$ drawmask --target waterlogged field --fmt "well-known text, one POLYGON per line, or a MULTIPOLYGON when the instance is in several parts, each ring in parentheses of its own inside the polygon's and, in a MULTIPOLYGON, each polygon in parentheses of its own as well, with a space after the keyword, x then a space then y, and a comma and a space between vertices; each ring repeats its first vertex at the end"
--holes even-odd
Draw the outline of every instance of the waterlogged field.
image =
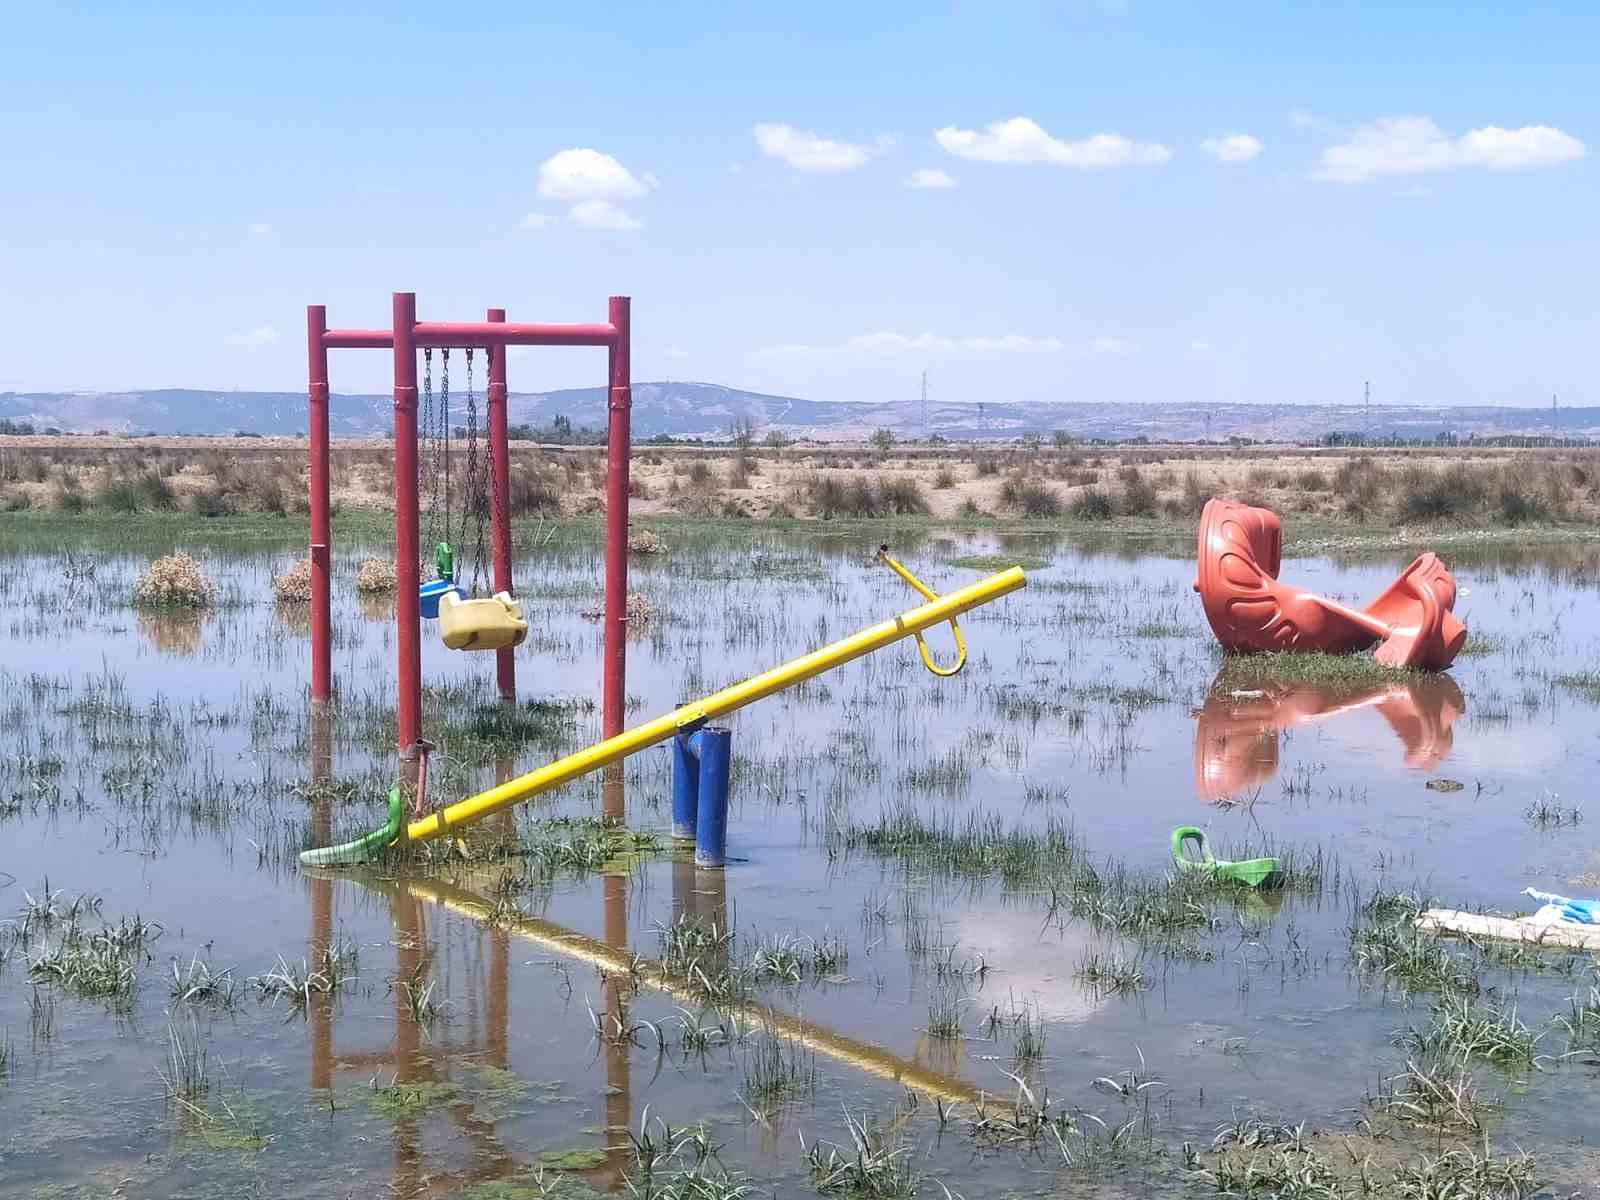
MULTIPOLYGON (((1293 674, 1219 659, 1190 586, 1192 563, 1136 544, 918 531, 894 540, 908 566, 942 589, 1021 561, 1029 588, 965 619, 972 661, 954 680, 926 674, 909 643, 857 662, 733 717, 735 768, 727 871, 698 871, 669 844, 670 753, 663 748, 516 810, 469 840, 356 871, 301 872, 294 853, 378 825, 395 772, 390 604, 354 593, 355 563, 386 544, 342 538, 335 601, 336 710, 320 718, 305 703, 309 647, 304 608, 272 601, 270 581, 297 553, 286 534, 219 535, 158 521, 106 536, 9 526, 0 588, 0 1196, 886 1196, 1118 1194, 1497 1196, 1594 1187, 1600 994, 1590 957, 1417 937, 1411 919, 1424 902, 1515 913, 1526 885, 1580 896, 1600 893, 1590 809, 1600 685, 1599 545, 1448 550, 1473 641, 1448 678, 1415 678, 1320 662, 1293 674), (1257 895, 1172 875, 1168 834, 1196 824, 1230 857, 1269 850, 1285 859, 1285 888, 1257 895), (220 587, 203 615, 134 610, 132 584, 177 528, 220 587)), ((912 594, 869 556, 882 532, 665 526, 666 553, 633 560, 633 590, 645 598, 629 655, 630 718, 643 719, 911 606, 912 594)), ((424 646, 435 799, 455 799, 597 738, 600 558, 590 525, 545 525, 515 568, 533 632, 518 654, 520 705, 494 703, 491 659, 424 646)), ((1405 563, 1400 552, 1292 560, 1287 577, 1363 602, 1405 563)))

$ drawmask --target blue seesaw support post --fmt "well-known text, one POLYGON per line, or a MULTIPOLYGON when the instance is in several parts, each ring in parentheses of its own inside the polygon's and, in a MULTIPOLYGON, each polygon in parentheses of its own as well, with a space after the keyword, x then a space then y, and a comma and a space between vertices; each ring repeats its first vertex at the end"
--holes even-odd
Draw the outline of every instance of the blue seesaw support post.
POLYGON ((695 841, 695 866, 720 868, 725 865, 727 816, 731 769, 731 730, 724 727, 704 727, 692 733, 677 735, 673 741, 672 830, 674 839, 695 841))
POLYGON ((672 741, 672 835, 675 840, 692 841, 695 837, 699 796, 699 759, 695 744, 698 733, 679 732, 672 741))
POLYGON ((706 727, 697 734, 699 759, 695 862, 697 867, 723 868, 726 860, 726 834, 731 766, 731 730, 725 727, 706 727))

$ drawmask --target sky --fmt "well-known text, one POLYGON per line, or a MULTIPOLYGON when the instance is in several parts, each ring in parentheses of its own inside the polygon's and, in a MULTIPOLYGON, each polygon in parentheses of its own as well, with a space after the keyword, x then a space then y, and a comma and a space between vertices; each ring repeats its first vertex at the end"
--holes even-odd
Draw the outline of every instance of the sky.
MULTIPOLYGON (((827 401, 915 399, 924 371, 933 400, 1353 403, 1441 404, 1600 405, 1593 348, 1600 342, 1600 4, 1198 3, 1096 0, 992 3, 423 5, 40 4, 7 6, 0 88, 0 391, 202 387, 303 390, 305 305, 325 303, 334 327, 387 325, 392 291, 416 291, 422 319, 477 319, 492 305, 526 321, 601 321, 609 294, 633 296, 634 379, 700 380, 827 401)), ((514 392, 604 383, 599 350, 517 350, 508 368, 514 392)), ((386 391, 391 365, 384 352, 348 351, 331 364, 335 391, 386 391)))

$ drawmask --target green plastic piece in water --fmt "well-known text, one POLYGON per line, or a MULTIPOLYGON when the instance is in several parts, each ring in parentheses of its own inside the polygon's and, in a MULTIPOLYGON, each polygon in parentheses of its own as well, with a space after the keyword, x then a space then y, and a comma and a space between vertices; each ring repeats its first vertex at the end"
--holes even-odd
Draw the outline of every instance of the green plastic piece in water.
POLYGON ((332 846, 302 851, 299 856, 301 866, 331 866, 354 865, 364 863, 398 840, 401 835, 404 816, 400 788, 396 787, 390 791, 388 817, 385 825, 354 840, 332 846))
POLYGON ((435 552, 435 567, 438 578, 452 581, 454 576, 453 559, 453 552, 447 542, 442 541, 437 544, 435 552))
POLYGON ((1238 861, 1216 860, 1210 851, 1205 833, 1198 828, 1185 826, 1174 829, 1171 836, 1171 848, 1174 861, 1180 868, 1208 872, 1214 877, 1233 881, 1252 887, 1258 887, 1278 873, 1279 865, 1277 858, 1265 857, 1238 861), (1196 842, 1199 858, 1188 857, 1185 851, 1185 842, 1196 842))

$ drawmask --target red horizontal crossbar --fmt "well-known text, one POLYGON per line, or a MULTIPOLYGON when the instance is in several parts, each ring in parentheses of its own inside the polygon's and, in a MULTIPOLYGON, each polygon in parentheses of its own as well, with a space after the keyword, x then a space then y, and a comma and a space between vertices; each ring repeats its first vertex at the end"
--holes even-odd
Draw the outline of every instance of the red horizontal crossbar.
MULTIPOLYGON (((414 328, 415 344, 420 347, 488 347, 496 345, 591 346, 611 346, 617 338, 617 329, 609 323, 589 324, 527 324, 472 322, 418 322, 414 328)), ((394 334, 389 330, 329 330, 323 336, 323 345, 328 348, 392 348, 394 334)))

